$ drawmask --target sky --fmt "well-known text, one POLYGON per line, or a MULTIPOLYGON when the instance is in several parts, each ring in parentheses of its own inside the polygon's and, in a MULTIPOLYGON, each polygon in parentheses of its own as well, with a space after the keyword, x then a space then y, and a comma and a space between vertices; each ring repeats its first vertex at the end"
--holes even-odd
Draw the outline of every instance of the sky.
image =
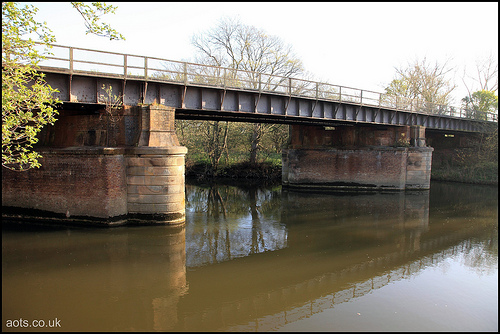
MULTIPOLYGON (((32 4, 40 9, 35 17, 38 21, 45 21, 56 37, 56 44, 182 61, 194 61, 195 50, 191 43, 192 36, 213 28, 222 17, 231 17, 239 19, 241 23, 261 29, 270 35, 277 36, 292 47, 296 57, 301 60, 306 71, 312 74, 315 80, 333 84, 380 92, 395 78, 397 68, 404 68, 425 57, 429 63, 447 64, 453 70, 449 77, 458 86, 454 95, 456 103, 468 93, 463 82, 464 72, 473 73, 477 62, 492 56, 498 61, 498 2, 345 2, 122 2, 105 2, 118 7, 115 14, 102 15, 101 21, 108 23, 125 37, 126 41, 111 41, 106 38, 85 34, 83 19, 69 2, 37 2, 32 4)), ((473 82, 466 78, 470 89, 473 82)))

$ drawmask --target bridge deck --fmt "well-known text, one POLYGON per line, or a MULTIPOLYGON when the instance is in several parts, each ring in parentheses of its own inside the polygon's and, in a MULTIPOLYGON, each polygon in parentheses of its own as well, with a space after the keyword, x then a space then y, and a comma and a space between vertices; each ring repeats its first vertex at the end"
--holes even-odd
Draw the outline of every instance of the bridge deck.
POLYGON ((496 115, 491 115, 489 122, 467 118, 465 110, 448 106, 432 105, 419 100, 406 99, 369 91, 293 78, 274 76, 265 74, 155 58, 60 46, 55 47, 70 54, 56 57, 49 57, 42 64, 40 71, 45 73, 47 82, 59 90, 58 97, 63 102, 87 104, 105 104, 108 97, 104 89, 112 87, 112 94, 118 96, 123 104, 130 105, 157 103, 176 108, 177 118, 213 119, 229 121, 243 121, 329 125, 351 123, 398 126, 403 125, 418 125, 433 129, 459 131, 482 131, 485 125, 496 121, 496 115), (86 60, 90 58, 100 62, 86 60))

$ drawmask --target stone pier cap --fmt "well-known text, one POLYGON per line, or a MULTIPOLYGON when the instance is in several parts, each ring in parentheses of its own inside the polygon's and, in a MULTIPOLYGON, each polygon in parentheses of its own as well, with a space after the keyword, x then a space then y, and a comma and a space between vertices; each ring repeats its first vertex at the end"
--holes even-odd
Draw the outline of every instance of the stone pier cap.
POLYGON ((101 147, 79 146, 74 147, 56 148, 41 148, 36 151, 42 154, 47 153, 67 154, 71 155, 78 154, 110 155, 126 155, 124 156, 133 155, 174 155, 178 154, 185 155, 188 150, 185 146, 165 147, 101 147))

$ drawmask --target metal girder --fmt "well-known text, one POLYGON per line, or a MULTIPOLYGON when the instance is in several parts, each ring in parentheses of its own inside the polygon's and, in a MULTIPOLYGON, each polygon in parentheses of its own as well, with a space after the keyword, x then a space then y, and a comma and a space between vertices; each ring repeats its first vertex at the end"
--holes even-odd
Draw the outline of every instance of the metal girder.
POLYGON ((44 70, 46 82, 60 91, 56 95, 62 101, 83 104, 101 104, 105 92, 102 85, 113 88, 113 94, 122 94, 124 105, 132 105, 157 103, 176 108, 179 117, 205 119, 255 121, 282 123, 295 123, 331 125, 337 123, 355 123, 389 125, 417 125, 439 130, 482 132, 487 122, 448 116, 418 113, 356 103, 325 100, 315 97, 294 96, 287 93, 271 93, 258 90, 212 87, 210 86, 171 82, 162 82, 151 80, 139 80, 115 78, 108 75, 57 73, 57 71, 44 70))

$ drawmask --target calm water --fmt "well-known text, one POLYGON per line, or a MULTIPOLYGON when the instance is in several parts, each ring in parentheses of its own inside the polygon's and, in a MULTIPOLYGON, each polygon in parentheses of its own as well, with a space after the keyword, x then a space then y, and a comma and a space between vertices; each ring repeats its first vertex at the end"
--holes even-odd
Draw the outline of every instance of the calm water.
POLYGON ((2 330, 41 330, 30 326, 47 325, 43 330, 82 331, 415 331, 498 331, 498 187, 434 183, 430 191, 387 194, 349 195, 284 191, 281 187, 263 188, 224 186, 186 186, 186 224, 182 227, 123 227, 107 229, 63 228, 39 229, 32 227, 21 230, 4 227, 2 233, 2 330))

